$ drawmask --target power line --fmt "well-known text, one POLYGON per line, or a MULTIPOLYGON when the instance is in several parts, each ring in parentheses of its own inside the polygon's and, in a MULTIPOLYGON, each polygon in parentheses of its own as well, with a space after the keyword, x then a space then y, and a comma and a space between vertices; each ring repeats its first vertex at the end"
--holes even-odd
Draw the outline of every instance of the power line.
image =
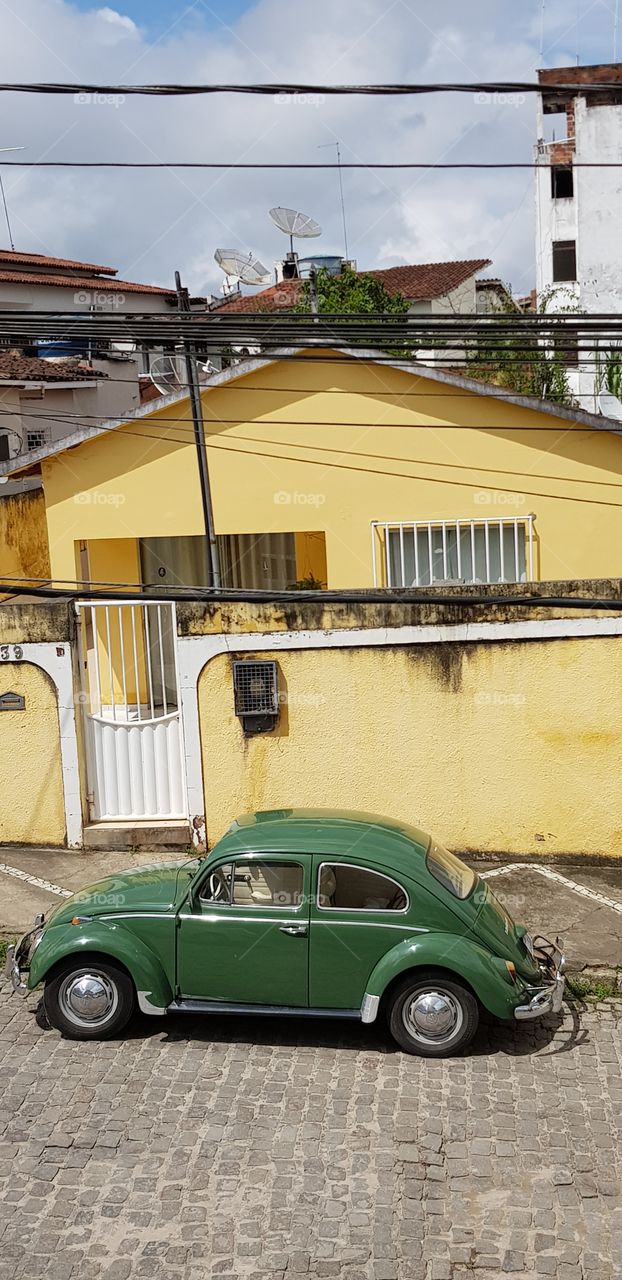
MULTIPOLYGON (((347 427, 365 431, 389 429, 438 431, 443 430, 529 432, 558 432, 570 429, 560 422, 555 426, 543 426, 539 424, 477 423, 399 422, 392 421, 373 422, 358 420, 332 420, 270 419, 226 418, 219 415, 205 419, 206 428, 224 426, 256 426, 275 428, 283 426, 315 429, 347 427)), ((192 439, 191 418, 182 416, 171 417, 161 416, 153 421, 150 417, 138 418, 102 419, 101 415, 75 414, 71 415, 29 411, 27 418, 73 426, 75 422, 95 419, 92 435, 83 437, 85 442, 98 436, 97 428, 112 422, 119 424, 108 428, 143 439, 167 439, 176 443, 185 443, 183 439, 163 434, 151 435, 146 431, 130 431, 131 426, 138 426, 143 422, 154 429, 162 423, 183 435, 183 430, 189 430, 188 441, 192 439)), ((580 425, 578 420, 571 425, 578 434, 601 433, 607 429, 604 424, 612 420, 602 417, 603 425, 580 425)), ((20 411, 2 409, 2 416, 25 417, 20 411)), ((527 408, 532 412, 541 413, 540 401, 532 397, 535 402, 527 408)), ((547 405, 572 413, 570 408, 547 401, 547 405)), ((60 437, 58 443, 66 445, 69 437, 60 437)), ((254 444, 266 444, 261 438, 253 439, 254 444)), ((27 466, 28 453, 20 465, 27 466)), ((294 447, 306 447, 293 440, 294 447)), ((618 425, 622 433, 622 422, 618 425)))
MULTIPOLYGON (((503 606, 516 605, 524 607, 563 608, 622 611, 622 597, 597 597, 565 595, 560 596, 501 594, 470 593, 455 589, 453 594, 439 592, 438 588, 412 589, 381 588, 312 590, 274 590, 231 588, 166 587, 155 584, 158 594, 142 589, 131 599, 152 604, 159 598, 180 602, 234 602, 291 604, 295 602, 319 604, 343 603, 348 604, 377 604, 396 603, 429 605, 434 604, 456 606, 503 606)), ((17 586, 15 579, 0 579, 0 589, 12 595, 28 595, 52 600, 93 599, 106 598, 128 604, 127 589, 135 584, 129 583, 109 591, 98 591, 46 586, 17 586)), ((28 583, 36 580, 24 578, 19 582, 28 583)))
POLYGON ((261 96, 277 96, 286 95, 296 98, 302 95, 343 96, 405 96, 444 93, 485 94, 499 95, 533 93, 547 97, 556 96, 561 92, 568 92, 574 96, 620 90, 620 80, 588 81, 584 83, 560 81, 553 82, 513 81, 436 82, 333 84, 313 84, 282 82, 265 83, 133 84, 105 84, 49 82, 0 82, 0 92, 9 92, 44 95, 71 96, 143 96, 176 97, 222 94, 235 94, 261 96))
MULTIPOLYGON (((289 162, 169 161, 132 161, 100 160, 88 161, 66 160, 8 161, 0 160, 0 167, 37 168, 115 169, 156 170, 160 169, 215 170, 428 170, 498 170, 502 169, 535 170, 548 166, 535 161, 480 162, 476 161, 452 162, 403 162, 369 161, 343 162, 339 165, 332 162, 289 162)), ((616 169, 622 167, 622 161, 572 161, 572 169, 616 169)))

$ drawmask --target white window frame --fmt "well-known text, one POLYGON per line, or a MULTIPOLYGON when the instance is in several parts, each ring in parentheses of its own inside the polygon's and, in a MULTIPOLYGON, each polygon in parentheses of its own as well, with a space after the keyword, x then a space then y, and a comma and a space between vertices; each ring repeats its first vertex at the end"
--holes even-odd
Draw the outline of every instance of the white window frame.
POLYGON ((436 585, 455 580, 448 572, 447 539, 448 529, 457 534, 457 579, 471 586, 479 581, 487 585, 534 580, 534 514, 523 516, 493 518, 414 521, 371 521, 373 587, 399 588, 436 585), (444 576, 425 584, 420 582, 417 548, 418 534, 427 534, 430 570, 432 563, 432 533, 441 529, 444 576), (485 580, 462 576, 460 535, 469 531, 471 552, 471 566, 475 565, 475 531, 484 528, 486 572, 485 580), (503 535, 508 528, 513 536, 515 578, 504 577, 504 558, 503 535), (497 531, 502 577, 500 581, 490 577, 490 530, 497 531), (397 532, 399 536, 401 573, 398 581, 392 581, 389 535, 397 532), (413 538, 415 578, 413 584, 405 582, 405 532, 413 538), (525 549, 525 578, 518 575, 519 561, 519 531, 524 529, 525 549))

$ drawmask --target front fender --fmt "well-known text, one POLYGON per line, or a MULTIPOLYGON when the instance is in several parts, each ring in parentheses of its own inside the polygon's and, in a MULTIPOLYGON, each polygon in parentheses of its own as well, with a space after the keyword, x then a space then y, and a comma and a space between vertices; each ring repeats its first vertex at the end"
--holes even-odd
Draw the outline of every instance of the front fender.
POLYGON ((28 989, 36 987, 59 961, 73 955, 79 960, 81 954, 96 952, 117 961, 127 969, 135 984, 140 1008, 145 1012, 162 1013, 174 998, 171 986, 159 959, 147 945, 117 922, 95 919, 86 925, 74 926, 67 924, 51 925, 44 931, 41 941, 32 955, 28 977, 28 989))
POLYGON ((442 968, 467 982, 486 1009, 495 1016, 501 1018, 512 1018, 514 1008, 522 998, 522 987, 513 982, 504 961, 473 940, 447 933, 432 932, 406 939, 384 955, 374 968, 367 984, 366 997, 372 997, 375 1006, 391 982, 402 973, 414 968, 442 968))

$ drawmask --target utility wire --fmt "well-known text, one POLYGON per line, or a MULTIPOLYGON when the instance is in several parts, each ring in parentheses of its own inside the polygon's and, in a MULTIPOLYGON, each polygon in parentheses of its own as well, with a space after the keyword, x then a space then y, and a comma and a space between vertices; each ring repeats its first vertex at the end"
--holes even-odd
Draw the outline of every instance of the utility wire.
MULTIPOLYGON (((559 432, 568 430, 566 418, 555 426, 542 426, 538 424, 478 423, 398 422, 394 421, 368 422, 361 420, 329 420, 273 419, 251 420, 247 418, 224 418, 219 415, 205 420, 206 429, 224 426, 252 426, 266 428, 278 428, 282 426, 316 429, 347 427, 365 431, 390 429, 438 431, 442 430, 527 432, 559 432)), ((139 418, 102 419, 98 416, 77 414, 73 416, 78 423, 85 419, 96 418, 91 435, 84 435, 84 442, 99 435, 98 427, 103 427, 109 422, 119 423, 108 430, 121 430, 124 434, 143 439, 169 440, 176 443, 184 443, 183 432, 189 430, 188 441, 192 438, 191 418, 187 417, 160 417, 154 420, 149 417, 139 418), (143 431, 132 431, 131 426, 140 426, 141 422, 154 429, 163 424, 180 435, 167 436, 163 431, 156 435, 143 431)), ((28 413, 28 417, 47 422, 73 426, 75 422, 62 414, 28 413)), ((580 434, 599 433, 609 429, 604 424, 613 421, 603 416, 603 425, 580 425, 579 419, 572 423, 573 430, 580 434)), ((2 410, 2 416, 22 418, 23 414, 16 410, 2 410)), ((529 406, 529 411, 542 412, 538 407, 541 402, 533 396, 534 404, 529 406)), ((26 454, 12 460, 22 466, 28 465, 26 454)), ((556 406, 554 402, 545 402, 555 408, 565 409, 565 413, 573 413, 567 406, 556 406)), ((251 442, 260 445, 267 443, 264 439, 251 437, 251 442)), ((61 437, 57 443, 66 447, 69 437, 61 437)), ((296 447, 306 447, 295 441, 290 441, 296 447)), ((622 421, 618 427, 622 433, 622 421)))
POLYGON ((576 95, 621 90, 621 80, 588 81, 584 83, 568 82, 561 79, 552 82, 514 81, 437 82, 335 84, 313 84, 282 82, 267 83, 133 84, 109 84, 46 82, 0 82, 0 92, 67 96, 100 95, 184 97, 201 95, 232 94, 263 96, 276 96, 287 95, 295 98, 302 95, 345 96, 406 96, 442 93, 491 94, 496 95, 534 93, 545 97, 557 96, 561 91, 576 95))
MULTIPOLYGON (((515 605, 530 608, 544 608, 563 609, 570 608, 613 611, 622 611, 622 597, 592 597, 565 595, 560 596, 497 594, 440 593, 437 588, 417 589, 374 588, 354 590, 275 590, 227 588, 165 588, 154 584, 154 592, 139 591, 132 600, 155 604, 158 597, 179 602, 234 602, 291 604, 295 603, 332 604, 393 604, 504 607, 515 605)), ((99 591, 41 586, 17 586, 14 580, 0 580, 0 589, 12 595, 24 595, 53 600, 85 600, 106 598, 128 603, 127 590, 99 591)))
MULTIPOLYGON (((0 167, 39 168, 116 169, 156 170, 161 169, 216 170, 430 170, 499 170, 503 169, 532 170, 548 167, 536 161, 481 162, 477 161, 453 162, 388 162, 372 161, 344 162, 339 165, 331 162, 290 162, 166 161, 111 161, 107 160, 81 161, 62 160, 20 161, 0 160, 0 167)), ((572 161, 572 169, 616 169, 622 167, 622 161, 572 161)))

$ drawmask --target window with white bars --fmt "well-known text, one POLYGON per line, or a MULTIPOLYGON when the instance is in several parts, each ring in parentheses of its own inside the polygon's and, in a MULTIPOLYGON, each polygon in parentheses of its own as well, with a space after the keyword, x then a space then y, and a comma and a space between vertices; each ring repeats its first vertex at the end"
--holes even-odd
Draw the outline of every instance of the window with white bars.
POLYGON ((533 580, 533 516, 522 518, 413 522, 372 522, 372 549, 375 586, 398 587, 427 586, 445 582, 478 583, 520 582, 533 580))

